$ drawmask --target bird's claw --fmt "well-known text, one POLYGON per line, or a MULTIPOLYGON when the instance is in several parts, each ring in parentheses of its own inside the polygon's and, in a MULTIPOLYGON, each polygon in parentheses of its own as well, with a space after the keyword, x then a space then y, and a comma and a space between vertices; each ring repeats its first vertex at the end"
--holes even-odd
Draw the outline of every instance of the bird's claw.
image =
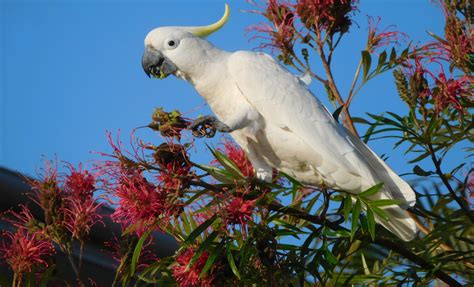
POLYGON ((193 121, 188 127, 192 132, 193 136, 200 138, 205 137, 210 138, 215 136, 216 131, 225 132, 229 132, 231 131, 229 127, 220 121, 216 118, 212 116, 203 116, 193 121))

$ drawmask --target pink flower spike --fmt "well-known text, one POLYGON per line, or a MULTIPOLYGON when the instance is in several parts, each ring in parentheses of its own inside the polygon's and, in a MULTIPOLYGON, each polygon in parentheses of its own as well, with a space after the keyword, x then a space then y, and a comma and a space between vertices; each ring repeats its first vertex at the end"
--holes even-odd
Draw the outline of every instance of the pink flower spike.
POLYGON ((74 199, 81 200, 86 200, 92 198, 94 192, 96 188, 95 187, 96 181, 95 177, 86 170, 82 170, 82 164, 80 164, 78 169, 76 169, 71 165, 68 166, 70 173, 71 174, 67 175, 64 181, 65 191, 70 194, 74 199))
POLYGON ((200 286, 204 287, 208 287, 212 286, 213 278, 207 276, 203 278, 199 279, 199 276, 209 256, 209 253, 205 251, 200 256, 198 260, 191 266, 188 265, 195 254, 195 250, 191 247, 187 248, 187 249, 176 256, 176 263, 178 264, 172 267, 173 276, 180 287, 196 287, 200 286))
POLYGON ((3 233, 5 237, 0 246, 0 257, 3 258, 10 267, 14 273, 20 276, 20 282, 22 275, 33 270, 33 267, 38 267, 43 268, 48 266, 46 259, 54 254, 55 250, 52 243, 44 239, 41 234, 37 232, 33 233, 29 233, 25 228, 20 228, 14 233, 8 231, 3 233))
POLYGON ((374 53, 378 49, 382 47, 397 44, 401 41, 405 41, 408 39, 408 35, 404 33, 399 31, 391 30, 394 26, 389 26, 380 31, 378 27, 379 23, 380 23, 381 19, 380 17, 374 18, 368 15, 368 33, 367 48, 370 53, 374 53))
POLYGON ((224 220, 228 224, 239 224, 244 227, 246 226, 248 221, 252 220, 252 215, 255 208, 255 204, 258 199, 250 200, 246 200, 242 197, 234 197, 228 201, 225 205, 222 211, 224 220))

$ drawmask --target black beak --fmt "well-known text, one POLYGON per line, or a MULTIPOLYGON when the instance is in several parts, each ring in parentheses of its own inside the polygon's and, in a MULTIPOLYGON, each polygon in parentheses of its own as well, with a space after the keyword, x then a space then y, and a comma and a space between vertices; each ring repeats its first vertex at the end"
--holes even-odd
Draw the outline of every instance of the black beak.
POLYGON ((150 76, 151 75, 160 75, 160 70, 165 60, 164 56, 158 51, 148 48, 146 48, 142 58, 142 66, 144 71, 149 78, 150 76))

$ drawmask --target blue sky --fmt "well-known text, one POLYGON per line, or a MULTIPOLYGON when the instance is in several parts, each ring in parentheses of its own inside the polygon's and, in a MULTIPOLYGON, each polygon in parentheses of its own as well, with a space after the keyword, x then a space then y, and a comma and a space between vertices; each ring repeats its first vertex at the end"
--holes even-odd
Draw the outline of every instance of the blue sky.
MULTIPOLYGON (((249 42, 249 36, 245 34, 245 28, 262 20, 260 16, 239 11, 254 8, 244 1, 158 1, 131 0, 127 1, 87 0, 41 1, 1 0, 0 13, 1 28, 0 127, 0 165, 31 174, 41 165, 41 157, 53 158, 56 154, 59 159, 74 163, 87 161, 97 157, 89 151, 110 151, 105 135, 106 129, 115 133, 120 129, 125 142, 133 128, 147 124, 154 107, 162 106, 169 110, 195 111, 188 116, 210 113, 203 101, 190 85, 183 81, 170 77, 162 81, 148 79, 142 70, 140 62, 143 50, 143 39, 150 30, 158 26, 179 25, 201 25, 213 22, 222 15, 225 2, 229 3, 232 11, 229 23, 220 32, 208 37, 216 46, 226 50, 251 50, 257 46, 257 42, 249 42)), ((442 35, 443 21, 441 12, 427 0, 362 0, 354 25, 335 56, 334 67, 337 81, 346 93, 366 39, 366 15, 382 16, 381 26, 396 25, 398 29, 407 33, 415 43, 429 40, 426 30, 442 35)), ((396 95, 390 72, 365 87, 355 100, 352 110, 354 116, 364 116, 365 112, 379 113, 384 111, 403 112, 407 110, 396 95)), ((398 173, 410 172, 412 167, 405 165, 400 150, 394 151, 388 142, 376 142, 371 144, 377 152, 391 155, 389 162, 398 173)), ((162 141, 148 130, 141 130, 138 135, 154 142, 162 141)), ((325 101, 322 88, 313 84, 312 91, 325 101)), ((453 162, 462 162, 461 154, 455 152, 453 162)), ((193 159, 201 158, 203 162, 208 158, 199 152, 193 159)))

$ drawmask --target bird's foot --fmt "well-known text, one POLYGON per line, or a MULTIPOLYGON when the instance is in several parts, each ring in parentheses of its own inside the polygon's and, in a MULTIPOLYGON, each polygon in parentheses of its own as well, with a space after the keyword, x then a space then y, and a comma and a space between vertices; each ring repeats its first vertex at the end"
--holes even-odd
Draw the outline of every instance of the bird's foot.
POLYGON ((200 138, 205 137, 209 138, 214 137, 217 130, 224 133, 228 133, 232 131, 232 129, 222 122, 217 119, 216 117, 212 116, 203 116, 193 121, 188 127, 192 132, 194 136, 200 138))

